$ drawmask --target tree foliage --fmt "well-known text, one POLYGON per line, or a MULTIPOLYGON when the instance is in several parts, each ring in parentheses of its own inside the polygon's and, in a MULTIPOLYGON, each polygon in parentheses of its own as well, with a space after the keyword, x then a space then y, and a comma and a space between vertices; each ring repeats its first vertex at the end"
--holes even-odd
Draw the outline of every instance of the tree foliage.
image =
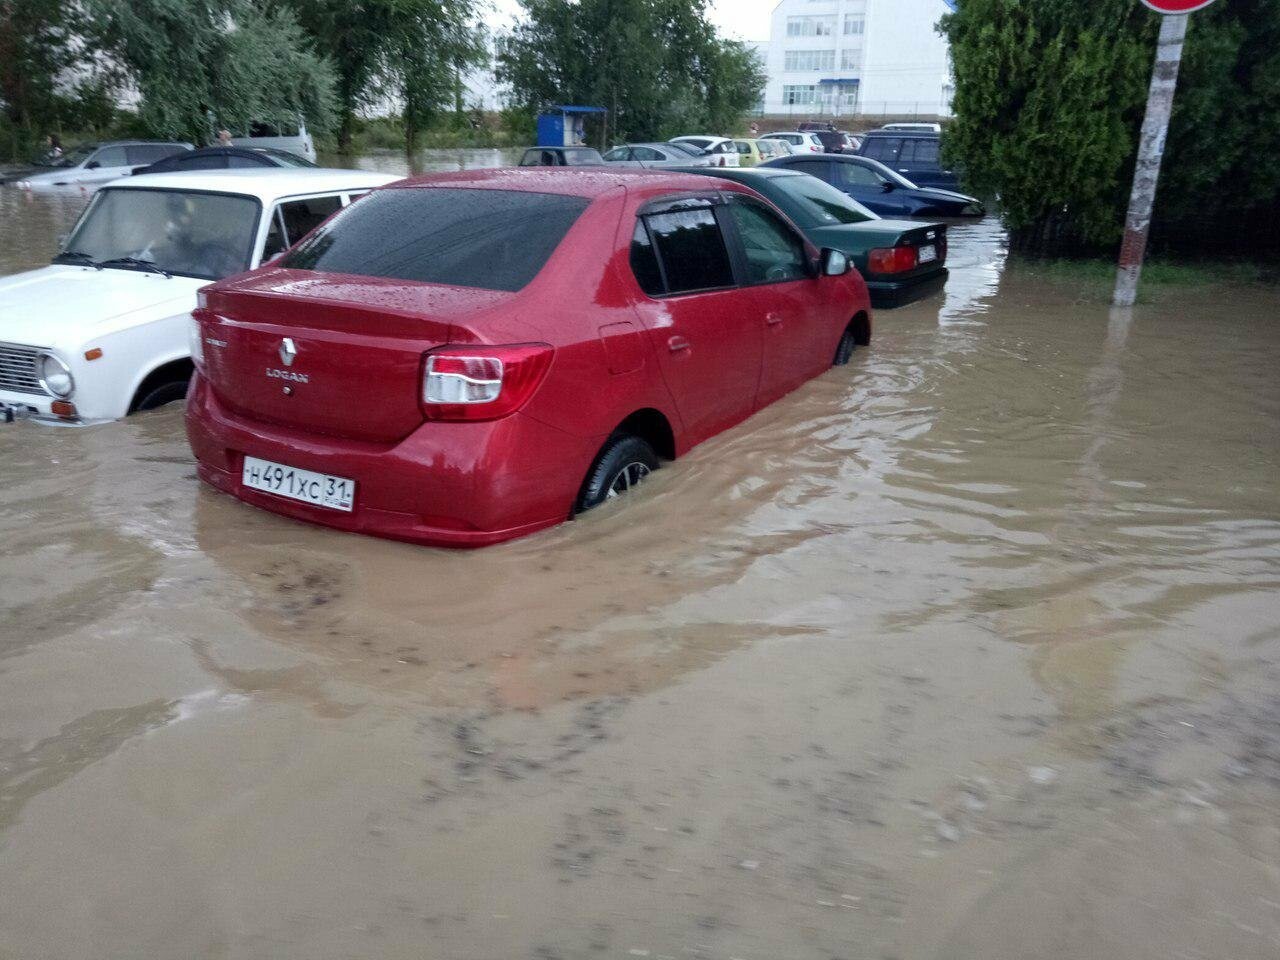
POLYGON ((407 146, 412 147, 416 134, 442 106, 453 103, 460 74, 487 59, 483 33, 477 25, 479 16, 475 0, 276 0, 293 11, 337 70, 338 147, 345 151, 350 146, 358 111, 376 105, 399 105, 404 111, 407 146))
POLYGON ((331 128, 334 115, 334 75, 331 63, 317 54, 296 18, 288 10, 264 7, 249 0, 84 0, 94 38, 126 71, 141 96, 138 116, 143 127, 156 135, 202 142, 212 134, 211 124, 241 129, 254 120, 284 122, 301 115, 314 132, 321 133, 331 128))
MULTIPOLYGON (((966 0, 941 23, 950 41, 956 79, 953 122, 946 133, 949 156, 964 167, 972 187, 997 194, 1016 243, 1045 253, 1117 243, 1121 232, 1155 48, 1158 18, 1133 0, 966 0)), ((1280 169, 1271 159, 1280 149, 1280 0, 1229 0, 1192 15, 1156 208, 1155 233, 1167 236, 1200 223, 1273 205, 1280 194, 1280 169)))
POLYGON ((556 102, 600 106, 610 109, 607 136, 620 140, 644 140, 697 131, 728 131, 746 110, 758 101, 766 76, 756 54, 738 42, 720 40, 706 17, 707 0, 522 0, 526 21, 498 40, 497 79, 509 86, 512 106, 530 113, 556 102))
MULTIPOLYGON (((59 77, 76 62, 88 58, 91 52, 81 38, 84 27, 81 7, 70 0, 0 0, 0 112, 6 125, 14 129, 25 146, 31 146, 41 134, 49 132, 61 116, 73 90, 59 90, 59 77)), ((80 82, 87 85, 90 79, 86 76, 80 82)))

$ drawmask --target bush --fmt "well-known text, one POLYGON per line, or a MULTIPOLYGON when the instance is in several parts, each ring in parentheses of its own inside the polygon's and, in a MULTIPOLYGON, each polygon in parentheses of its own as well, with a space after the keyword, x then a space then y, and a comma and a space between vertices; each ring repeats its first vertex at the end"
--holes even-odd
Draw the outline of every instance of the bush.
MULTIPOLYGON (((940 24, 950 41, 956 76, 955 119, 948 129, 946 149, 977 191, 998 194, 1016 248, 1049 255, 1095 251, 1115 246, 1121 235, 1155 47, 1158 17, 1131 0, 967 0, 940 24)), ((1259 236, 1280 210, 1280 166, 1273 161, 1280 148, 1280 0, 1233 0, 1192 15, 1152 230, 1156 245, 1189 249, 1250 234, 1279 250, 1274 229, 1259 236)))

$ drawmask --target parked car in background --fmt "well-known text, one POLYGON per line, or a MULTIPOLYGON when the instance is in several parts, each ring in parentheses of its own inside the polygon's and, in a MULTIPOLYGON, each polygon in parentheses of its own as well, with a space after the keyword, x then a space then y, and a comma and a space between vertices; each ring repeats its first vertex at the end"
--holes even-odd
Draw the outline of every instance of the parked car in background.
POLYGON ((705 166, 719 165, 717 158, 704 152, 695 152, 698 148, 687 145, 664 143, 641 143, 618 146, 606 152, 603 157, 605 164, 622 167, 655 168, 696 165, 705 166))
POLYGON ((86 144, 71 150, 50 168, 29 174, 14 182, 18 188, 30 190, 69 187, 95 188, 105 183, 130 175, 136 167, 146 166, 172 155, 192 150, 192 144, 183 142, 163 142, 134 140, 86 144))
POLYGON ((761 139, 774 139, 786 143, 791 154, 799 154, 822 153, 826 152, 826 148, 816 134, 809 132, 793 132, 784 131, 761 135, 761 139))
POLYGON ((51 266, 0 279, 0 421, 21 418, 84 424, 110 420, 183 398, 191 370, 188 315, 196 301, 196 291, 209 282, 248 269, 280 253, 354 197, 395 179, 393 175, 358 171, 260 168, 142 175, 109 184, 96 193, 51 266))
POLYGON ((789 155, 788 147, 781 141, 766 139, 739 139, 732 141, 739 156, 739 166, 745 168, 754 167, 777 157, 789 155))
POLYGON ((518 166, 525 167, 558 166, 598 166, 604 162, 600 153, 593 148, 578 146, 548 146, 527 148, 518 166))
POLYGON ((677 144, 685 144, 693 147, 712 157, 715 167, 738 166, 739 162, 739 155, 732 139, 723 137, 698 135, 699 136, 684 136, 673 138, 669 142, 677 144))
POLYGON ((941 124, 936 122, 898 122, 885 124, 879 129, 891 131, 905 131, 928 132, 941 134, 942 130, 941 124))
POLYGON ((857 154, 878 161, 919 186, 953 190, 958 189, 959 179, 954 171, 943 166, 941 160, 941 141, 939 135, 931 132, 879 130, 868 132, 857 154))
POLYGON ((837 249, 847 255, 865 279, 874 308, 892 308, 920 300, 942 289, 949 274, 945 266, 947 247, 946 224, 883 219, 831 185, 789 168, 765 168, 748 170, 708 170, 706 175, 748 186, 780 208, 816 247, 837 249))
POLYGON ((791 156, 767 162, 764 167, 783 167, 808 173, 834 186, 879 215, 893 217, 963 217, 984 215, 985 208, 981 200, 956 192, 920 187, 876 161, 862 156, 829 155, 822 157, 791 156))
POLYGON ((822 144, 825 151, 832 153, 842 153, 845 149, 847 144, 844 134, 840 131, 830 122, 809 121, 798 124, 797 131, 811 133, 815 135, 822 144))
POLYGON ((231 144, 239 146, 272 148, 300 156, 314 163, 318 159, 312 138, 301 118, 294 120, 279 122, 256 122, 251 124, 247 130, 241 131, 232 130, 231 144))
POLYGON ((839 152, 846 153, 856 153, 862 142, 862 135, 853 133, 846 131, 841 131, 845 141, 844 148, 839 152))
POLYGON ((273 167, 300 168, 315 168, 315 164, 302 157, 272 148, 260 147, 208 147, 172 155, 148 166, 135 168, 133 174, 167 173, 185 171, 273 167))
POLYGON ((775 208, 737 184, 690 175, 591 171, 477 170, 417 178, 372 193, 337 216, 275 264, 203 289, 192 338, 203 345, 186 408, 188 433, 203 481, 263 509, 335 528, 428 544, 475 547, 529 534, 630 491, 653 470, 849 357, 872 336, 867 288, 841 252, 813 248, 775 208))

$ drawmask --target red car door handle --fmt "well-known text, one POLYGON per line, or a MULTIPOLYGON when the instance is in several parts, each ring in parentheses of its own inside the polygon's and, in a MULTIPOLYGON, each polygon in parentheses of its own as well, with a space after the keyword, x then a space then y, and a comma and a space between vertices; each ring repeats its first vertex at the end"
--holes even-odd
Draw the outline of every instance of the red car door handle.
POLYGON ((685 337, 677 335, 671 337, 668 341, 669 348, 672 353, 676 353, 690 349, 691 344, 685 337))
POLYGON ((766 314, 766 323, 771 326, 776 326, 781 324, 784 320, 782 315, 774 313, 766 314))

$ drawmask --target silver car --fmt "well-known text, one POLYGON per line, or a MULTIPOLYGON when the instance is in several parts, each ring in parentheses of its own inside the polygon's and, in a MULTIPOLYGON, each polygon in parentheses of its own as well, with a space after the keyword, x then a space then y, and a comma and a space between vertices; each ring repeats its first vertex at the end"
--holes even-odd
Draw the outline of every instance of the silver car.
POLYGON ((130 141, 87 144, 69 151, 47 168, 25 175, 13 184, 22 189, 33 190, 68 187, 91 188, 131 174, 135 168, 144 167, 175 154, 191 150, 193 144, 180 142, 130 141))
POLYGON ((667 167, 711 166, 715 163, 713 158, 692 147, 685 147, 671 143, 639 143, 615 147, 604 154, 606 163, 630 167, 661 169, 667 167))

